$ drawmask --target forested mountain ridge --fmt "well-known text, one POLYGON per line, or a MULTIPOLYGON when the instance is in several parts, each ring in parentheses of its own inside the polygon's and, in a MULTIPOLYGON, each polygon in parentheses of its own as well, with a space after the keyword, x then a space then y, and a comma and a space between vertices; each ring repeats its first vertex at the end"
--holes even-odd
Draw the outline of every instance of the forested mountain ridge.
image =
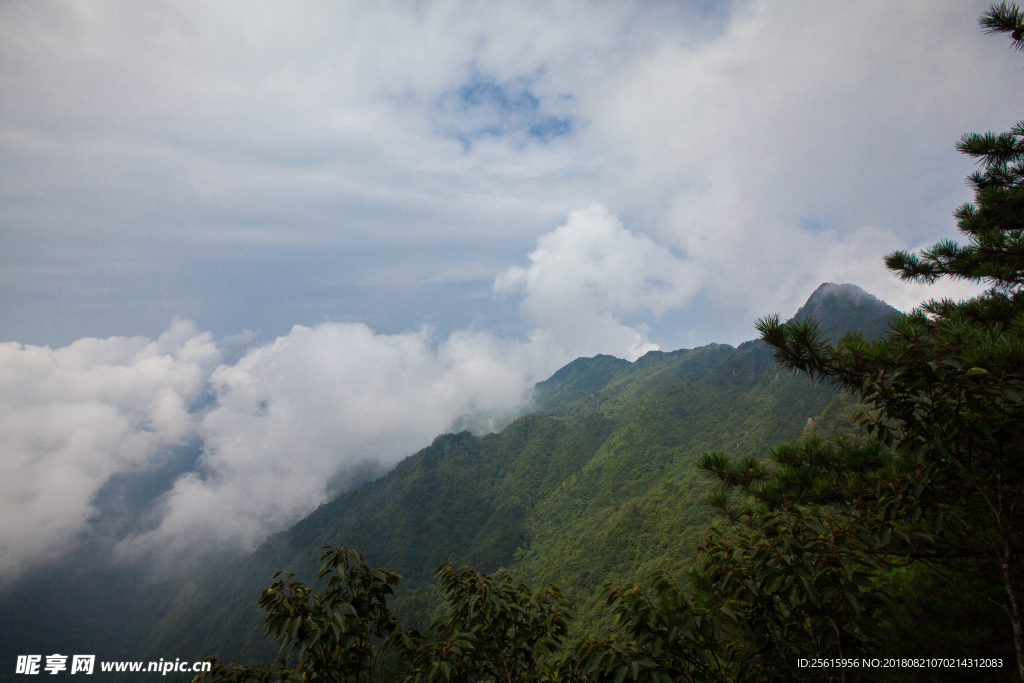
MULTIPOLYGON (((709 485, 692 464, 707 449, 762 458, 770 447, 799 435, 809 417, 821 415, 836 394, 804 377, 779 372, 764 344, 749 341, 736 348, 722 344, 671 352, 652 352, 632 363, 607 356, 577 359, 536 386, 536 412, 521 418, 499 433, 478 437, 467 432, 443 435, 383 477, 335 498, 287 531, 272 536, 251 555, 154 597, 130 630, 133 651, 155 654, 171 650, 264 660, 274 652, 263 640, 255 601, 277 570, 287 569, 306 581, 313 579, 323 545, 359 547, 369 563, 398 571, 404 579, 395 603, 404 623, 425 626, 439 603, 432 576, 441 562, 466 563, 488 573, 502 566, 532 585, 556 582, 581 611, 572 628, 578 635, 593 631, 602 620, 598 593, 606 580, 640 579, 659 567, 676 570, 688 566, 702 533, 715 516, 704 500, 709 485)), ((833 291, 814 307, 838 327, 867 295, 857 288, 833 291)))

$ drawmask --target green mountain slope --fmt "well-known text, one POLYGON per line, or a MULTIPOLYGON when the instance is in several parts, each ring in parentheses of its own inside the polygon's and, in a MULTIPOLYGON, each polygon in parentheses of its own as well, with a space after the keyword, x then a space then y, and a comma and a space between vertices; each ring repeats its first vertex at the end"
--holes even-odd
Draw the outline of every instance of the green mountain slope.
POLYGON ((537 414, 522 417, 500 433, 477 438, 469 433, 440 435, 431 446, 400 463, 392 472, 328 503, 288 531, 268 539, 253 555, 192 582, 177 593, 165 618, 143 646, 146 651, 218 652, 226 656, 263 657, 255 602, 275 571, 286 568, 308 581, 314 574, 321 546, 346 544, 360 549, 371 563, 397 570, 405 579, 396 604, 406 620, 424 625, 434 607, 432 572, 442 562, 468 563, 489 572, 504 566, 529 582, 557 582, 584 611, 575 628, 587 630, 596 617, 595 600, 604 581, 638 577, 660 566, 683 567, 712 515, 703 501, 705 484, 690 465, 706 449, 721 449, 744 455, 762 453, 773 444, 799 434, 809 416, 819 413, 832 398, 831 390, 792 376, 777 377, 766 350, 758 343, 740 349, 718 346, 659 355, 631 365, 631 372, 570 403, 570 414, 581 401, 599 402, 602 408, 570 417, 537 414))
MULTIPOLYGON (((286 569, 307 581, 313 576, 322 545, 347 545, 359 548, 371 563, 399 571, 404 581, 395 603, 405 622, 425 626, 438 606, 431 576, 441 562, 467 563, 488 572, 504 567, 531 584, 557 583, 581 609, 573 629, 580 634, 597 628, 602 618, 598 597, 604 581, 638 579, 658 568, 684 569, 713 514, 704 501, 707 484, 691 464, 706 449, 762 457, 776 443, 798 436, 811 416, 819 416, 835 397, 830 389, 778 371, 762 343, 750 341, 736 348, 721 344, 667 353, 652 352, 633 363, 608 356, 578 359, 536 386, 536 412, 514 422, 500 433, 479 437, 467 433, 443 435, 382 478, 336 498, 287 531, 271 537, 252 555, 190 582, 168 600, 166 616, 154 625, 139 624, 137 646, 148 653, 167 652, 169 648, 253 659, 272 655, 261 639, 255 602, 275 571, 286 569)), ((879 311, 866 293, 832 285, 812 308, 830 330, 876 320, 879 311)))

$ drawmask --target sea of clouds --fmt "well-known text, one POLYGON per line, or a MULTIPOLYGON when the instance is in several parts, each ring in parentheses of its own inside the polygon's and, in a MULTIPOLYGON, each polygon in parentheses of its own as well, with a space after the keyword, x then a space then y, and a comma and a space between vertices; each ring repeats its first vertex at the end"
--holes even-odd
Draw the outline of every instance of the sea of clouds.
POLYGON ((532 386, 575 357, 609 353, 632 360, 659 346, 649 341, 645 327, 624 325, 622 316, 644 310, 654 315, 684 304, 697 287, 682 262, 667 249, 629 231, 601 205, 570 212, 565 224, 540 238, 525 267, 513 266, 495 277, 495 296, 516 296, 531 332, 520 338, 502 338, 487 330, 459 329, 442 338, 429 327, 397 334, 380 334, 363 324, 327 322, 313 327, 296 326, 285 336, 250 348, 235 362, 226 363, 216 340, 187 320, 175 320, 159 339, 132 338, 82 339, 58 349, 7 342, 0 345, 0 573, 8 580, 37 564, 67 553, 97 516, 96 495, 112 477, 159 468, 176 448, 199 442, 202 450, 194 469, 176 477, 159 496, 147 501, 149 528, 135 528, 117 540, 115 555, 124 558, 153 557, 161 563, 186 561, 215 549, 221 555, 253 549, 268 535, 302 518, 365 472, 386 470, 459 421, 485 430, 498 428, 530 406, 532 386))

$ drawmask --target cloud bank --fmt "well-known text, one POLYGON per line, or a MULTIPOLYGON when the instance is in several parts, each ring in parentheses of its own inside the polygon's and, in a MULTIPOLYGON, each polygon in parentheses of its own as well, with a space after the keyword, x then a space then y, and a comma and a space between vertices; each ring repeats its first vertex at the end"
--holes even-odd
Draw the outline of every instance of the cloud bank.
POLYGON ((619 220, 598 204, 570 212, 566 224, 539 238, 536 250, 529 254, 530 266, 526 268, 515 266, 499 274, 494 283, 495 291, 501 294, 525 293, 519 308, 524 317, 585 355, 594 355, 611 346, 626 350, 618 355, 632 360, 659 346, 647 340, 646 326, 630 327, 620 322, 622 317, 646 310, 656 315, 684 305, 701 285, 691 269, 667 249, 643 235, 635 235, 624 228, 619 220))
POLYGON ((69 550, 93 513, 93 496, 113 474, 156 466, 169 447, 187 442, 196 435, 196 425, 188 405, 199 397, 220 357, 209 333, 198 333, 190 321, 174 321, 167 332, 154 342, 143 338, 81 339, 61 350, 7 343, 0 345, 0 575, 7 581, 35 562, 58 556, 69 550))
MULTIPOLYGON (((493 288, 503 296, 518 297, 528 333, 516 338, 468 328, 440 337, 432 328, 383 335, 360 323, 325 323, 312 327, 299 326, 268 344, 252 346, 237 362, 228 363, 209 332, 199 334, 191 321, 176 321, 156 342, 140 338, 81 339, 62 349, 0 344, 0 448, 4 454, 0 510, 0 573, 6 578, 65 553, 97 516, 96 495, 114 475, 153 469, 163 464, 171 447, 199 439, 203 449, 194 469, 176 478, 160 496, 148 502, 154 524, 115 540, 119 559, 150 558, 156 566, 183 567, 215 550, 219 557, 253 549, 269 534, 290 525, 367 473, 384 471, 458 423, 484 431, 499 428, 529 406, 533 384, 576 357, 604 352, 632 359, 659 347, 648 339, 645 325, 630 326, 624 319, 642 312, 661 313, 684 304, 696 286, 681 262, 664 247, 629 231, 605 208, 596 204, 570 213, 565 224, 540 237, 526 267, 511 267, 496 276, 493 288)), ((228 351, 243 336, 221 341, 228 351)))
POLYGON ((501 419, 527 404, 535 370, 548 362, 531 354, 531 350, 474 331, 461 331, 437 341, 430 330, 391 335, 377 334, 364 325, 326 323, 313 328, 297 327, 271 344, 250 350, 235 366, 219 366, 210 376, 218 401, 197 423, 204 445, 199 471, 181 476, 161 501, 162 521, 156 529, 122 544, 121 552, 155 551, 174 560, 214 547, 250 551, 270 533, 297 521, 341 489, 361 470, 390 467, 446 431, 457 417, 501 419))

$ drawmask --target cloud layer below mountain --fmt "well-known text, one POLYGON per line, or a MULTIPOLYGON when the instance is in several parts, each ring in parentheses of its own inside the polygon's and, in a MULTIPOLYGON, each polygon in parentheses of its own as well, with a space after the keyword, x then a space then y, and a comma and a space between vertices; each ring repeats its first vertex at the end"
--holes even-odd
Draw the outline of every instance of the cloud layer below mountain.
POLYGON ((82 339, 64 348, 54 350, 11 343, 0 344, 0 507, 0 576, 8 580, 33 563, 66 553, 90 520, 94 495, 114 473, 152 468, 167 454, 167 448, 184 443, 196 435, 197 424, 188 404, 198 398, 220 358, 210 333, 198 333, 190 322, 176 320, 156 342, 141 338, 82 339))
POLYGON ((215 549, 221 556, 254 548, 267 534, 290 525, 364 474, 388 468, 458 423, 483 431, 501 427, 529 405, 533 384, 575 357, 604 352, 631 359, 656 348, 643 329, 624 324, 621 317, 644 310, 659 312, 685 302, 693 287, 682 264, 666 249, 628 231, 602 206, 572 211, 565 225, 540 238, 528 268, 513 267, 497 275, 494 288, 506 296, 517 296, 531 331, 520 338, 502 338, 490 332, 462 328, 442 338, 430 329, 383 335, 359 323, 325 323, 312 327, 297 326, 271 343, 252 347, 235 363, 223 363, 218 344, 188 321, 176 321, 156 342, 140 338, 82 339, 60 350, 9 343, 0 346, 0 395, 0 444, 5 454, 0 495, 0 573, 7 578, 67 551, 96 516, 95 496, 112 476, 160 467, 170 449, 200 438, 203 450, 195 469, 177 477, 159 497, 146 502, 156 523, 116 540, 120 559, 151 558, 157 566, 185 566, 215 549))

